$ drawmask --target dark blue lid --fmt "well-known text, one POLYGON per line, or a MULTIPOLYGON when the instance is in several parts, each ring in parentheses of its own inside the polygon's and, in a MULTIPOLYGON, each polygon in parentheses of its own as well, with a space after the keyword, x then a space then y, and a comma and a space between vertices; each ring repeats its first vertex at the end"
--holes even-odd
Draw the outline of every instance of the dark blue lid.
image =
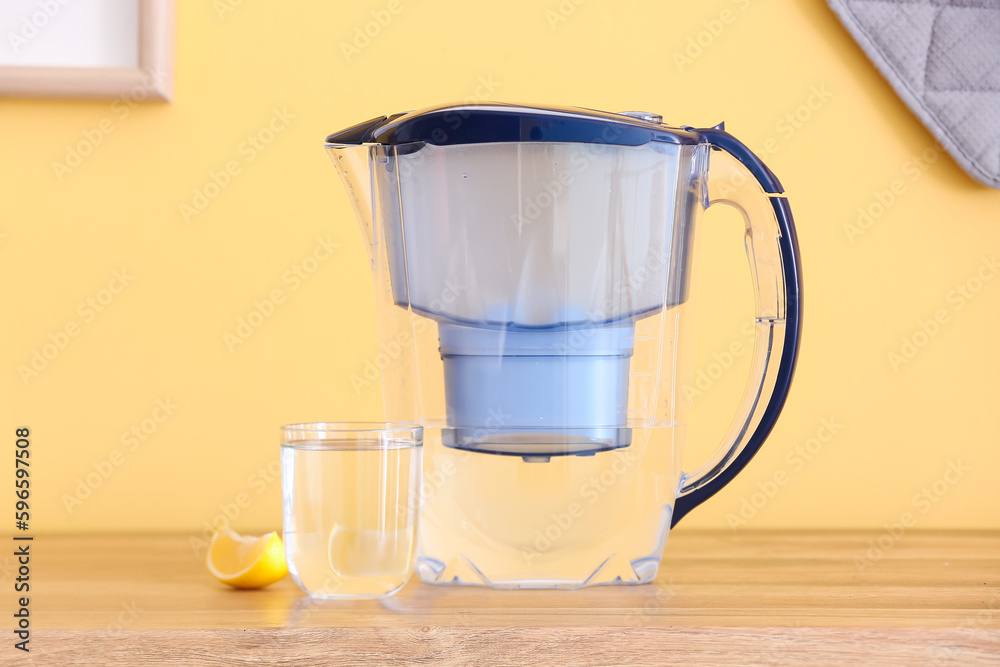
POLYGON ((375 143, 385 145, 398 145, 419 142, 442 146, 461 144, 512 142, 598 143, 612 145, 637 146, 656 141, 675 144, 695 144, 699 142, 698 134, 684 129, 664 126, 655 114, 632 112, 618 114, 579 108, 532 106, 498 103, 460 103, 432 107, 418 111, 375 118, 327 137, 327 144, 375 143))

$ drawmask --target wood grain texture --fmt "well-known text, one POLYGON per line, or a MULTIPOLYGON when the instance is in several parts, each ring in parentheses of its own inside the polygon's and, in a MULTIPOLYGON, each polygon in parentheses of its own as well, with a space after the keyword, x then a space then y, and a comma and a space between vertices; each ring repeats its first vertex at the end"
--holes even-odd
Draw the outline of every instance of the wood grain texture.
MULTIPOLYGON (((677 664, 695 660, 704 665, 769 664, 963 665, 1000 663, 1000 533, 908 532, 878 558, 859 564, 880 534, 852 532, 757 532, 740 534, 681 531, 671 536, 658 581, 651 585, 562 591, 495 591, 473 587, 435 587, 412 581, 395 597, 382 601, 317 602, 304 597, 289 578, 261 591, 232 591, 212 580, 185 535, 38 537, 33 544, 32 659, 39 664, 138 664, 168 662, 179 664, 468 664, 501 665, 560 664, 677 664)), ((15 659, 9 646, 2 646, 0 663, 15 659)))

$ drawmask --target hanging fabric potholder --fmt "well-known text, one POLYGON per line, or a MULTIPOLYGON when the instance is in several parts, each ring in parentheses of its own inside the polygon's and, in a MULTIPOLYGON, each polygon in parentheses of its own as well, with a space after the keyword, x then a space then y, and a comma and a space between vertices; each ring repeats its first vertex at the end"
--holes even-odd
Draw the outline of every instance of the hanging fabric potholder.
POLYGON ((991 187, 1000 188, 1000 0, 828 0, 831 7, 848 30, 900 96, 955 159, 974 178, 991 187))

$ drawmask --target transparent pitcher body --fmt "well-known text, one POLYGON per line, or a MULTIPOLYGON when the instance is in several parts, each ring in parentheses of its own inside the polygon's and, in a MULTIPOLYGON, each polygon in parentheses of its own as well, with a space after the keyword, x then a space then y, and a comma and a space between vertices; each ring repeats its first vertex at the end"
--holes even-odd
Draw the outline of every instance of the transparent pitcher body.
MULTIPOLYGON (((613 133, 604 141, 488 141, 439 145, 433 142, 327 144, 367 235, 378 301, 381 376, 386 419, 419 421, 424 427, 424 476, 417 572, 425 582, 491 585, 500 588, 543 587, 573 588, 599 583, 645 583, 655 577, 679 495, 689 481, 680 468, 690 403, 680 390, 692 377, 695 264, 702 210, 711 203, 707 173, 713 146, 702 141, 618 144, 613 133)), ((747 436, 736 435, 699 478, 710 483, 747 446, 747 436)), ((752 433, 764 415, 754 404, 742 420, 752 433)), ((775 316, 761 323, 770 339, 784 319, 775 316)))

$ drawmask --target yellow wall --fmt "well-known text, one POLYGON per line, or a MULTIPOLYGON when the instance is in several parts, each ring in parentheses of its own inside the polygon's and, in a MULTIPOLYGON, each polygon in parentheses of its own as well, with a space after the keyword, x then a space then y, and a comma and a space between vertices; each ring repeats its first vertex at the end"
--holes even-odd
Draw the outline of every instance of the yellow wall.
MULTIPOLYGON (((773 436, 743 476, 681 525, 726 527, 746 500, 758 503, 745 527, 881 527, 910 511, 920 527, 1000 527, 1000 350, 1000 279, 990 280, 961 309, 951 290, 971 279, 1000 246, 1000 193, 974 183, 945 155, 922 168, 911 162, 935 142, 897 98, 821 2, 726 0, 704 3, 562 1, 566 20, 549 24, 560 2, 399 1, 401 10, 349 63, 340 46, 389 2, 243 2, 221 16, 211 2, 178 2, 177 94, 173 104, 144 104, 127 112, 108 101, 0 101, 0 265, 3 368, 0 421, 12 447, 16 424, 34 428, 35 527, 48 531, 179 529, 193 532, 241 498, 237 529, 280 526, 280 484, 275 477, 278 425, 298 420, 360 418, 377 414, 379 397, 371 389, 355 395, 348 377, 378 350, 367 260, 347 199, 321 146, 324 134, 376 115, 472 97, 660 112, 673 124, 710 125, 724 119, 729 130, 763 153, 787 188, 798 225, 806 285, 806 330, 795 388, 773 436), (229 351, 223 336, 275 289, 285 299, 246 342, 229 351), (912 360, 895 370, 886 357, 940 309, 948 319, 912 360), (70 323, 80 329, 37 376, 24 383, 17 369, 70 323), (181 211, 232 160, 240 170, 201 213, 185 221, 181 211), (895 181, 900 195, 853 243, 845 229, 895 181), (58 178, 52 166, 102 124, 113 127, 74 170, 58 178), (122 442, 122 434, 153 415, 159 400, 175 406, 146 439, 122 442), (63 502, 95 468, 113 470, 71 513, 63 502), (932 503, 913 497, 945 475, 952 461, 969 468, 932 503), (296 284, 288 273, 315 252, 326 258, 320 238, 338 246, 309 278, 296 284), (283 128, 256 154, 243 143, 272 123, 283 128), (782 470, 788 479, 765 503, 756 486, 782 470), (685 64, 675 60, 706 27, 702 53, 685 64), (811 460, 799 462, 794 450, 818 435, 811 460), (102 298, 111 302, 91 312, 85 301, 102 298), (826 419, 837 424, 835 436, 820 430, 826 419), (727 8, 728 25, 711 23, 727 8)), ((750 308, 746 266, 735 216, 716 214, 707 235, 696 369, 712 372, 713 357, 738 341, 750 308)), ((749 355, 744 354, 694 402, 690 463, 705 455, 725 428, 739 396, 749 355)))

